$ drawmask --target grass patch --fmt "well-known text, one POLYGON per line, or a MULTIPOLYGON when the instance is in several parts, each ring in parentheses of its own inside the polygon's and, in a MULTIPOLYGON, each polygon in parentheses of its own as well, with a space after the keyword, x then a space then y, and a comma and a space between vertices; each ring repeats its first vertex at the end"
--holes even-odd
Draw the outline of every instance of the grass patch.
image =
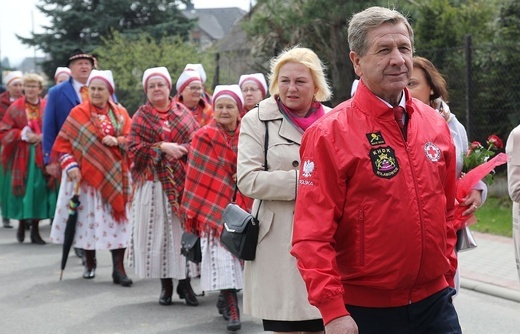
POLYGON ((477 223, 471 226, 471 230, 491 234, 512 237, 512 202, 509 197, 488 197, 486 201, 482 207, 478 209, 476 213, 477 223))

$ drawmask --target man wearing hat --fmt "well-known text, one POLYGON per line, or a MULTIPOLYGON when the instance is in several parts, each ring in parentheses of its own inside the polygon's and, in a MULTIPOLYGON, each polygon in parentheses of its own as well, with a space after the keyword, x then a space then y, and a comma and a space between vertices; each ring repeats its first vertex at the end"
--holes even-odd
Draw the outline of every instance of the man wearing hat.
POLYGON ((75 49, 67 61, 67 66, 71 71, 69 80, 61 83, 52 88, 49 92, 47 103, 43 119, 43 144, 44 162, 46 166, 46 172, 59 179, 60 175, 59 167, 56 161, 50 161, 50 153, 57 135, 61 128, 71 109, 88 99, 88 89, 86 85, 89 76, 95 64, 95 59, 92 55, 85 53, 79 49, 75 49))
MULTIPOLYGON (((0 94, 0 121, 2 120, 4 115, 6 111, 13 102, 22 96, 22 77, 23 75, 21 71, 11 71, 6 75, 5 80, 6 91, 0 94)), ((6 218, 2 218, 3 226, 5 228, 13 228, 10 224, 10 220, 6 218)), ((3 181, 3 176, 4 174, 0 167, 0 186, 3 181)))

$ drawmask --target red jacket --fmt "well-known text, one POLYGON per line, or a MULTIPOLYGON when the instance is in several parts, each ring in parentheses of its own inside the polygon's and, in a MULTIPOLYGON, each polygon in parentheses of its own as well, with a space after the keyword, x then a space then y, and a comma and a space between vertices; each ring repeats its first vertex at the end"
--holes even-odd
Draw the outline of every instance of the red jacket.
POLYGON ((454 204, 456 155, 449 129, 444 119, 430 107, 410 97, 410 93, 405 89, 408 118, 406 143, 389 107, 369 91, 361 81, 354 97, 338 106, 310 127, 303 136, 301 148, 301 166, 298 193, 295 212, 292 254, 297 258, 298 267, 307 285, 310 303, 320 310, 325 323, 348 313, 344 304, 368 307, 396 307, 419 301, 445 288, 452 279, 456 268, 454 255, 455 233, 452 227, 454 204))

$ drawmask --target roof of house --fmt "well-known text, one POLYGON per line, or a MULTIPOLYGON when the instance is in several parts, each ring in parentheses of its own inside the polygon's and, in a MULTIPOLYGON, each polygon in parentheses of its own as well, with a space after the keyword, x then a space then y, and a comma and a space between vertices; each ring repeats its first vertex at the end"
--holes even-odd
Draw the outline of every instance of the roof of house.
POLYGON ((237 7, 230 7, 228 8, 215 8, 193 9, 189 9, 182 12, 187 18, 192 19, 198 18, 198 27, 215 40, 223 38, 232 28, 235 24, 248 13, 237 7))

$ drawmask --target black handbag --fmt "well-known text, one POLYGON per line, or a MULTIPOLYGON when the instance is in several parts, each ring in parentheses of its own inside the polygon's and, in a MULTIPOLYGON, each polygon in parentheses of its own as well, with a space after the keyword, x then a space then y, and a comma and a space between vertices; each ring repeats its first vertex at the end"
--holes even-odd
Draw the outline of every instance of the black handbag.
POLYGON ((242 260, 254 260, 256 252, 256 248, 258 240, 259 230, 258 220, 249 213, 234 203, 229 203, 225 209, 223 215, 224 227, 220 239, 225 248, 238 258, 242 260))
MULTIPOLYGON (((259 225, 258 216, 260 208, 262 202, 260 202, 255 217, 254 217, 235 203, 238 188, 236 184, 231 204, 227 205, 223 213, 223 223, 224 227, 220 239, 225 248, 239 259, 251 261, 255 259, 257 245, 259 232, 259 225)), ((268 137, 268 123, 265 122, 266 129, 264 147, 264 170, 268 171, 267 161, 268 137)))
POLYGON ((181 239, 181 254, 185 256, 187 260, 195 263, 201 263, 202 257, 200 239, 197 235, 189 232, 183 232, 181 239))

